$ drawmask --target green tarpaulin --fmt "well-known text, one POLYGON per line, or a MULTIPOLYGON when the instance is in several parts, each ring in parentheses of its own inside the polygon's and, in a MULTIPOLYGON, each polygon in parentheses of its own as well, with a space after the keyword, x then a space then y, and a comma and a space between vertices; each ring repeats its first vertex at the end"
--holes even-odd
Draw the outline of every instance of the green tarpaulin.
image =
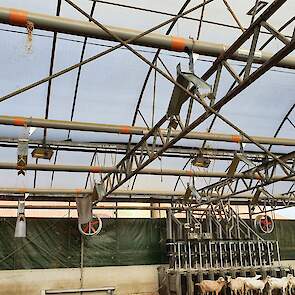
MULTIPOLYGON (((27 238, 23 239, 19 238, 14 238, 15 218, 0 218, 0 269, 18 269, 51 268, 80 267, 81 255, 81 237, 77 227, 77 219, 55 219, 27 218, 27 238)), ((167 262, 165 246, 166 234, 165 220, 155 219, 103 219, 103 229, 99 235, 94 237, 84 238, 84 258, 83 262, 85 267, 116 265, 160 264, 167 262)), ((278 239, 280 246, 282 259, 295 259, 295 221, 275 221, 275 231, 270 235, 264 236, 265 239, 278 239)))

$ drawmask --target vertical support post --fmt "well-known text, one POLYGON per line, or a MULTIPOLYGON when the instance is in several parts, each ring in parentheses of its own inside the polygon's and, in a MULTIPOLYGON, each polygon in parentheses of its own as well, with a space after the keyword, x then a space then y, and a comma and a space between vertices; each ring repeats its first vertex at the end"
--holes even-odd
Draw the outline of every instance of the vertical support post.
POLYGON ((249 252, 248 250, 249 256, 249 262, 251 267, 253 267, 252 255, 251 242, 248 242, 248 246, 249 252))
POLYGON ((181 263, 185 266, 184 267, 186 271, 188 267, 188 244, 184 242, 181 244, 183 251, 183 256, 182 254, 183 263, 181 263))
POLYGON ((240 241, 241 237, 240 226, 240 221, 238 215, 236 215, 237 230, 237 237, 240 241))
POLYGON ((222 246, 221 242, 217 242, 219 243, 219 247, 220 261, 220 267, 223 268, 223 255, 222 246))
POLYGON ((242 242, 238 241, 238 246, 239 250, 238 248, 240 260, 240 266, 243 267, 242 251, 241 247, 241 243, 242 242))
POLYGON ((262 256, 261 252, 260 241, 258 241, 258 246, 259 260, 261 267, 262 265, 262 256))
POLYGON ((230 261, 230 266, 233 267, 234 266, 233 263, 232 251, 231 242, 229 242, 229 247, 230 261))
POLYGON ((189 270, 191 270, 192 266, 192 254, 191 247, 191 243, 192 242, 188 241, 188 258, 189 266, 189 270))
POLYGON ((178 258, 178 267, 180 271, 181 265, 181 252, 180 247, 180 243, 178 240, 177 244, 177 248, 178 258))
POLYGON ((182 288, 181 279, 181 275, 178 271, 176 274, 175 282, 176 290, 176 295, 182 295, 182 288))
POLYGON ((167 238, 167 242, 171 242, 173 238, 172 229, 172 221, 171 216, 172 214, 171 209, 168 209, 166 212, 167 217, 166 220, 166 224, 167 238))
POLYGON ((210 267, 211 269, 213 266, 212 255, 211 242, 209 241, 208 245, 209 249, 209 253, 210 267))
POLYGON ((191 272, 187 272, 186 276, 187 284, 187 294, 189 295, 193 295, 194 293, 194 284, 192 279, 192 275, 191 272))
POLYGON ((177 247, 175 241, 173 244, 173 248, 174 252, 173 250, 173 256, 172 256, 174 260, 174 269, 177 269, 177 256, 176 251, 177 253, 177 247))
POLYGON ((278 241, 276 241, 277 256, 278 260, 278 265, 281 266, 280 251, 278 241))
POLYGON ((251 207, 251 202, 249 202, 248 205, 248 212, 250 224, 251 228, 252 227, 254 226, 253 217, 253 213, 251 207))
POLYGON ((167 235, 166 242, 167 252, 169 256, 169 265, 172 269, 172 267, 176 267, 175 250, 175 244, 173 241, 172 222, 171 213, 172 215, 171 209, 167 209, 169 210, 166 210, 166 231, 167 235))
POLYGON ((161 204, 159 203, 154 203, 152 200, 151 202, 151 217, 152 219, 161 218, 161 211, 160 209, 158 210, 153 209, 153 207, 157 207, 160 208, 161 206, 161 204))
POLYGON ((81 234, 81 242, 80 259, 80 286, 81 290, 83 288, 84 276, 84 238, 81 234))
POLYGON ((270 267, 272 265, 271 260, 271 256, 269 244, 270 243, 272 242, 266 241, 267 246, 268 260, 269 263, 268 264, 270 267))
POLYGON ((199 249, 199 254, 200 268, 201 270, 203 268, 202 253, 202 251, 201 242, 198 243, 199 249))

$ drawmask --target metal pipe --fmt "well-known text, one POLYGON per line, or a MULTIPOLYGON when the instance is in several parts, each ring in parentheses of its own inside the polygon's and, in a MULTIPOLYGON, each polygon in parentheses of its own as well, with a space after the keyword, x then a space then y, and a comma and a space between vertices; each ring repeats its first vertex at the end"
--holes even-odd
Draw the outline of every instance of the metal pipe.
MULTIPOLYGON (((150 201, 156 202, 160 204, 170 204, 176 199, 182 200, 182 196, 176 196, 178 197, 172 196, 168 196, 160 197, 156 195, 145 195, 139 196, 131 194, 127 196, 115 196, 113 195, 109 198, 107 198, 106 202, 111 203, 142 203, 149 204, 150 207, 150 201)), ((63 202, 61 203, 68 202, 75 202, 77 195, 73 194, 73 195, 68 194, 60 195, 55 195, 51 194, 45 195, 34 194, 30 194, 26 199, 27 202, 63 202)), ((12 201, 23 200, 24 194, 17 193, 19 194, 0 194, 0 201, 12 201)), ((231 204, 239 206, 246 206, 249 202, 250 194, 247 198, 237 198, 233 200, 231 198, 231 204)), ((276 199, 276 206, 284 206, 284 202, 276 199)), ((183 208, 175 208, 172 210, 184 210, 188 207, 183 208)), ((294 202, 291 202, 289 206, 294 206, 294 202)), ((80 195, 81 198, 85 195, 80 195)), ((197 208, 196 206, 191 209, 197 208)), ((169 193, 172 194, 172 192, 169 193)))
MULTIPOLYGON (((28 20, 34 24, 34 28, 49 31, 94 38, 112 41, 118 41, 94 24, 87 21, 81 21, 57 16, 53 16, 8 8, 0 7, 0 22, 11 25, 26 27, 28 20)), ((132 44, 180 52, 192 51, 199 54, 207 56, 217 57, 226 51, 230 47, 227 45, 201 41, 182 38, 183 37, 167 36, 162 34, 150 33, 132 42, 132 44)), ((108 30, 121 39, 126 41, 132 39, 143 32, 131 29, 106 26, 108 30)), ((270 59, 273 53, 261 51, 256 51, 255 54, 254 62, 261 64, 270 59)), ((245 49, 240 49, 232 55, 231 60, 247 61, 249 51, 245 49)), ((295 57, 287 57, 280 61, 277 66, 285 68, 295 69, 295 57)))
MULTIPOLYGON (((21 126, 58 129, 82 131, 97 132, 121 134, 146 135, 149 131, 147 128, 135 126, 134 127, 125 125, 103 124, 73 121, 56 120, 52 120, 36 118, 8 116, 0 116, 0 124, 6 125, 21 126)), ((191 131, 182 138, 212 141, 248 143, 254 143, 247 138, 236 134, 225 134, 201 132, 197 132, 191 131)), ((257 143, 264 144, 278 145, 291 146, 295 146, 295 139, 289 138, 264 137, 260 136, 251 136, 257 143)), ((180 133, 180 131, 171 131, 171 137, 177 137, 180 133)), ((166 129, 161 129, 161 132, 165 138, 168 132, 166 129)))
MULTIPOLYGON (((13 194, 18 195, 29 194, 29 197, 47 196, 50 200, 51 197, 58 198, 59 195, 64 198, 69 197, 82 197, 85 195, 93 193, 92 189, 77 188, 67 189, 38 188, 30 188, 22 187, 16 188, 4 187, 0 187, 0 194, 13 194)), ((161 199, 161 197, 165 198, 171 201, 171 197, 177 198, 181 198, 185 195, 185 191, 167 191, 161 190, 157 191, 147 190, 121 190, 119 189, 111 193, 112 196, 128 196, 128 198, 122 198, 122 201, 127 200, 132 202, 134 200, 129 198, 129 196, 144 196, 146 200, 150 202, 150 198, 155 199, 157 203, 165 199, 161 199)), ((295 197, 291 191, 290 193, 282 194, 275 195, 271 200, 278 201, 295 201, 295 197)), ((231 197, 231 201, 241 201, 249 202, 254 197, 250 194, 239 194, 231 197)), ((266 196, 261 196, 260 199, 262 201, 270 199, 266 196)), ((112 201, 112 198, 106 200, 108 201, 112 201)), ((212 198, 216 195, 212 194, 212 198)), ((225 197, 228 195, 224 195, 225 197)))
POLYGON ((226 0, 223 0, 224 3, 226 7, 230 13, 233 17, 237 24, 243 33, 244 31, 245 33, 245 30, 238 18, 236 14, 235 14, 233 10, 229 4, 226 0))
MULTIPOLYGON (((58 149, 60 151, 83 152, 92 152, 111 154, 126 154, 126 151, 128 144, 123 142, 95 142, 73 141, 55 141, 47 140, 46 143, 54 149, 58 149)), ((191 156, 198 153, 200 149, 196 146, 192 147, 188 146, 175 146, 166 151, 162 156, 167 157, 174 157, 191 158, 191 156)), ((205 157, 216 160, 232 160, 237 150, 227 149, 218 149, 202 148, 202 153, 205 157)), ((250 160, 254 162, 261 162, 265 157, 265 153, 257 151, 246 150, 248 151, 244 151, 244 155, 250 160)), ((6 147, 17 148, 18 138, 4 137, 0 137, 0 147, 6 147)), ((33 149, 44 143, 42 140, 30 140, 28 144, 29 144, 29 148, 33 149)), ((284 154, 278 153, 272 153, 278 157, 284 154)), ((160 147, 155 147, 153 150, 158 151, 160 147)), ((149 148, 153 148, 151 144, 148 144, 149 148)), ((135 144, 131 144, 130 147, 133 148, 135 144)))
POLYGON ((105 287, 101 288, 91 288, 85 289, 87 288, 75 289, 71 289, 53 290, 43 290, 44 294, 63 294, 78 293, 83 294, 81 293, 92 292, 104 292, 107 294, 108 294, 112 295, 115 290, 115 287, 105 287))
MULTIPOLYGON (((24 167, 23 170, 32 171, 49 171, 64 172, 95 173, 112 173, 119 172, 119 169, 116 167, 88 166, 77 165, 45 164, 33 164, 31 163, 24 167)), ((149 175, 179 176, 196 177, 226 178, 228 177, 226 172, 216 172, 193 170, 187 170, 165 169, 145 168, 141 170, 136 174, 149 175)), ((259 174, 243 173, 235 173, 231 179, 247 179, 260 178, 259 174)), ((0 169, 7 169, 14 170, 18 169, 17 164, 18 163, 0 162, 0 169)), ((293 181, 295 180, 295 177, 286 178, 283 176, 277 175, 271 177, 270 180, 293 181)))
MULTIPOLYGON (((119 205, 99 205, 95 207, 94 206, 93 210, 144 210, 151 211, 149 210, 155 211, 153 210, 162 211, 166 211, 167 209, 171 209, 171 207, 165 206, 149 207, 151 206, 133 206, 127 205, 129 206, 119 205)), ((76 210, 77 208, 76 206, 70 205, 72 206, 66 205, 39 205, 26 204, 26 207, 25 205, 26 210, 58 210, 76 210)), ((0 209, 4 209, 8 210, 11 209, 17 209, 19 205, 15 204, 0 204, 0 209)), ((190 210, 203 212, 204 210, 205 209, 197 208, 191 209, 187 208, 183 208, 180 210, 190 210)))
MULTIPOLYGON (((143 196, 139 197, 133 195, 126 197, 119 197, 113 196, 105 200, 109 203, 142 203, 150 204, 151 200, 156 201, 160 204, 171 204, 172 200, 172 197, 159 197, 150 195, 145 197, 143 196)), ((75 195, 41 195, 31 194, 26 199, 26 201, 31 202, 62 202, 60 203, 69 202, 75 202, 76 200, 75 195)), ((3 197, 0 193, 0 200, 3 201, 9 201, 9 202, 18 200, 23 199, 23 194, 7 194, 3 197)), ((233 205, 242 206, 246 206, 249 202, 250 195, 242 198, 237 198, 230 203, 233 205)), ((285 208, 284 200, 279 200, 280 196, 276 196, 276 205, 275 209, 271 209, 266 212, 268 212, 285 208)), ((294 207, 295 203, 293 200, 288 207, 294 207)), ((182 207, 174 210, 183 210, 183 208, 190 208, 188 207, 182 207)), ((259 203, 263 206, 264 199, 259 203)), ((177 197, 180 201, 183 197, 177 197)), ((192 207, 192 209, 199 208, 201 207, 192 207)), ((261 212, 257 212, 256 214, 261 214, 261 212)), ((150 208, 149 204, 146 208, 150 208)), ((159 208, 158 206, 154 208, 159 208)))

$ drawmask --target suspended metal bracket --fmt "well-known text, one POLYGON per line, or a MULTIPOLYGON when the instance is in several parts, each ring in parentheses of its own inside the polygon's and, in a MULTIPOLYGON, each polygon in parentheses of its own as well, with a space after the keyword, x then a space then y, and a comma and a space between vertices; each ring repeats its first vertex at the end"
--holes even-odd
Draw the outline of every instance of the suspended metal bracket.
POLYGON ((204 168, 208 168, 211 162, 209 158, 205 158, 202 153, 203 152, 198 152, 198 153, 193 159, 191 162, 192 165, 195 166, 204 168))
POLYGON ((189 185, 188 183, 186 191, 184 195, 184 198, 185 202, 188 202, 192 200, 192 199, 196 202, 198 203, 202 201, 202 197, 198 192, 196 188, 192 185, 189 185))
POLYGON ((42 147, 38 147, 33 150, 31 154, 33 158, 40 159, 44 159, 49 160, 51 159, 53 155, 53 151, 49 146, 43 145, 42 147))
POLYGON ((105 188, 104 183, 95 183, 94 189, 93 192, 93 200, 103 201, 102 200, 103 198, 106 193, 106 192, 105 188))
POLYGON ((25 175, 26 165, 27 167, 28 155, 28 139, 19 139, 18 143, 17 154, 17 163, 18 175, 23 174, 21 175, 25 175))
MULTIPOLYGON (((189 90, 194 89, 195 93, 199 92, 203 90, 207 90, 200 96, 205 96, 209 95, 212 91, 211 90, 211 86, 203 80, 195 75, 194 73, 190 72, 182 72, 180 64, 177 64, 177 77, 176 82, 182 85, 185 89, 189 90)), ((189 98, 185 92, 176 85, 175 84, 172 94, 168 108, 167 113, 168 117, 171 117, 179 115, 182 106, 188 98, 189 98)))
POLYGON ((88 195, 82 198, 76 198, 77 209, 78 213, 78 223, 81 224, 85 224, 91 221, 92 219, 92 196, 93 195, 89 194, 88 195))
POLYGON ((256 167, 254 163, 245 156, 244 154, 240 153, 236 153, 228 169, 227 176, 229 177, 233 177, 235 173, 240 162, 241 161, 247 165, 249 169, 252 169, 256 167))
POLYGON ((15 238, 25 238, 26 236, 26 226, 25 209, 25 201, 19 201, 18 203, 17 218, 15 230, 15 238))

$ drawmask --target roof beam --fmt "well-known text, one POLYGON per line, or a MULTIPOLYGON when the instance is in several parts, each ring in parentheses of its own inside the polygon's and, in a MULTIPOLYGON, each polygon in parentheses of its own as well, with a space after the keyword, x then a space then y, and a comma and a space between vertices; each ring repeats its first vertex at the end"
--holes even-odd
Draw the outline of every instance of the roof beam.
MULTIPOLYGON (((47 140, 45 144, 49 145, 52 149, 58 149, 59 151, 82 152, 91 153, 95 152, 98 154, 116 154, 125 155, 128 145, 126 142, 97 142, 75 141, 57 141, 47 140)), ((201 147, 197 145, 191 146, 181 146, 177 145, 172 147, 163 153, 162 157, 175 157, 190 158, 199 152, 201 147)), ((204 157, 216 160, 232 160, 236 152, 234 149, 220 149, 202 148, 202 153, 204 157)), ((254 162, 260 162, 265 159, 265 153, 263 152, 250 150, 244 151, 244 155, 250 160, 254 162)), ((0 147, 17 148, 19 138, 0 137, 0 147)), ((44 143, 43 140, 30 140, 28 144, 31 149, 36 148, 44 143)), ((277 153, 273 152, 274 155, 281 156, 287 153, 277 153)), ((160 150, 160 146, 155 148, 156 151, 160 150)), ((131 144, 130 147, 133 148, 135 144, 131 144)), ((151 148, 150 143, 149 146, 151 148)))
MULTIPOLYGON (((2 187, 0 190, 0 199, 5 200, 17 200, 25 194, 28 194, 26 200, 31 201, 69 201, 67 200, 75 201, 76 197, 80 198, 88 194, 92 193, 92 189, 62 189, 40 188, 8 188, 2 187)), ((139 202, 144 203, 148 202, 161 203, 170 203, 174 200, 181 200, 185 194, 185 191, 181 191, 145 190, 115 190, 105 202, 139 202)), ((279 194, 270 198, 264 195, 259 198, 259 203, 269 205, 277 206, 278 204, 287 205, 295 203, 295 192, 288 192, 290 193, 279 194), (266 204, 265 201, 269 201, 266 204)), ((232 196, 228 195, 232 204, 247 205, 249 204, 253 197, 251 194, 238 194, 240 195, 232 196)))
MULTIPOLYGON (((149 129, 143 127, 111 124, 102 124, 76 121, 54 120, 28 117, 10 116, 0 116, 0 124, 4 125, 42 128, 57 129, 70 130, 83 131, 96 132, 132 135, 136 135, 145 136, 149 131, 149 129)), ((254 143, 247 138, 241 135, 233 134, 226 134, 190 131, 182 137, 184 138, 211 141, 238 143, 254 143)), ((289 146, 295 146, 295 139, 291 138, 281 138, 257 136, 251 136, 251 138, 260 144, 265 144, 289 146)), ((171 130, 168 137, 177 137, 182 131, 171 130)), ((166 138, 168 133, 168 129, 159 129, 162 135, 166 138)))
MULTIPOLYGON (((257 179, 261 176, 257 173, 235 173, 229 178, 226 172, 216 172, 193 170, 188 170, 166 169, 145 168, 140 170, 137 174, 148 175, 178 176, 197 177, 225 178, 232 179, 257 179)), ((45 171, 66 172, 89 173, 118 173, 120 169, 115 166, 111 167, 95 166, 71 165, 49 164, 35 164, 31 163, 22 169, 28 171, 45 171)), ((18 170, 17 163, 0 162, 0 170, 18 170)), ((286 179, 283 175, 274 175, 269 179, 275 181, 295 181, 295 177, 290 177, 286 179)))
MULTIPOLYGON (((35 28, 43 30, 81 36, 112 41, 118 41, 94 24, 86 21, 81 21, 67 18, 34 13, 27 11, 21 11, 16 9, 0 7, 0 22, 3 23, 15 26, 26 26, 27 20, 33 23, 35 28), (15 15, 21 15, 23 21, 15 21, 15 15)), ((161 34, 151 33, 137 39, 135 38, 143 32, 131 29, 106 26, 108 30, 121 39, 126 41, 127 40, 135 39, 131 44, 144 46, 172 51, 185 52, 188 50, 202 55, 216 57, 224 53, 230 47, 227 45, 188 39, 172 36, 168 36, 161 34)), ((260 51, 256 51, 253 62, 255 63, 262 64, 270 59, 273 54, 268 52, 260 51)), ((295 69, 295 57, 286 57, 278 63, 277 67, 295 69)), ((231 55, 230 59, 242 61, 247 61, 249 50, 239 49, 238 51, 231 55)))

